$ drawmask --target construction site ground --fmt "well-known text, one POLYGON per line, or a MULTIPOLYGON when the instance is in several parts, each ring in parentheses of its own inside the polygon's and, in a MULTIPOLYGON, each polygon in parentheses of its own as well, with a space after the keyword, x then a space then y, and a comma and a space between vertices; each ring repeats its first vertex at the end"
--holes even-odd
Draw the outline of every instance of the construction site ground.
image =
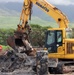
MULTIPOLYGON (((38 75, 31 69, 33 68, 26 68, 28 69, 25 68, 23 69, 19 69, 15 70, 12 72, 0 72, 0 75, 38 75)), ((60 75, 74 75, 74 72, 67 72, 69 73, 61 74, 60 75)), ((58 75, 60 74, 50 74, 50 73, 47 75, 58 75)), ((6 52, 1 52, 0 55, 4 54, 6 52)), ((74 68, 73 67, 73 69, 74 69, 74 68)))
POLYGON ((37 75, 33 73, 35 72, 27 72, 27 69, 26 71, 24 70, 15 70, 17 71, 6 73, 2 73, 1 71, 0 75, 37 75))
MULTIPOLYGON (((5 73, 0 72, 0 75, 38 75, 33 72, 34 71, 30 72, 27 72, 29 71, 25 70, 21 69, 23 70, 17 70, 13 72, 5 73)), ((62 74, 47 74, 50 75, 74 75, 74 72, 68 72, 70 73, 62 74)))

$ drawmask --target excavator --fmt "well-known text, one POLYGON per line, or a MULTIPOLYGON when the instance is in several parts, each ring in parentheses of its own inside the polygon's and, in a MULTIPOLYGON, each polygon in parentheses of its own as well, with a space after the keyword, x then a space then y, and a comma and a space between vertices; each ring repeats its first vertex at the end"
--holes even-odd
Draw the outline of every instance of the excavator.
MULTIPOLYGON (((30 34, 31 30, 31 28, 29 24, 29 20, 31 20, 31 16, 33 4, 34 4, 40 8, 44 12, 53 18, 57 23, 59 27, 60 28, 48 28, 47 32, 45 33, 46 35, 45 42, 45 46, 44 51, 47 51, 48 53, 48 58, 49 72, 52 73, 64 73, 64 71, 69 71, 67 70, 71 69, 71 66, 73 67, 74 63, 74 38, 73 40, 71 34, 72 30, 72 28, 71 30, 68 26, 69 21, 67 17, 66 17, 64 13, 63 13, 57 8, 51 4, 49 3, 45 0, 24 0, 23 6, 20 18, 20 22, 17 26, 17 28, 15 32, 14 31, 14 36, 10 36, 7 40, 8 45, 13 48, 13 49, 17 51, 21 49, 19 48, 22 47, 25 49, 25 48, 27 49, 26 52, 28 54, 32 53, 30 52, 35 52, 33 48, 29 42, 28 35, 30 34), (25 41, 26 39, 26 43, 25 41)), ((69 70, 71 71, 73 70, 71 70, 69 70)))

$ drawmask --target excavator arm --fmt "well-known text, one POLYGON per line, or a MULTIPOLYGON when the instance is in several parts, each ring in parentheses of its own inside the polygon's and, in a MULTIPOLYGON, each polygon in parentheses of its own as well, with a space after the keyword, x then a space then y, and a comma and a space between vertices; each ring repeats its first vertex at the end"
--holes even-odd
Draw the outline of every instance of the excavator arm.
POLYGON ((58 23, 60 29, 61 28, 68 28, 68 22, 69 22, 66 16, 57 8, 49 3, 45 0, 24 0, 24 2, 21 15, 20 18, 20 23, 22 24, 19 25, 18 24, 18 29, 24 29, 25 32, 26 30, 26 25, 28 22, 29 18, 31 18, 32 5, 35 4, 36 5, 42 10, 50 16, 58 23), (20 26, 21 25, 21 28, 20 26))
POLYGON ((20 18, 20 22, 18 26, 18 30, 22 30, 26 31, 27 26, 28 22, 28 20, 31 20, 31 15, 32 5, 31 1, 27 0, 24 0, 23 6, 20 18))

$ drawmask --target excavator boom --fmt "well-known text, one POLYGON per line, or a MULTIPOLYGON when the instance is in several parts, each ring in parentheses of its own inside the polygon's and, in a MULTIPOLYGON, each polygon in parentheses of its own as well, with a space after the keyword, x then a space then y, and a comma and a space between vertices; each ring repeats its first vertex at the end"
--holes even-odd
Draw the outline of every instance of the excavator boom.
POLYGON ((22 24, 23 29, 25 27, 26 23, 26 21, 27 23, 30 17, 32 8, 32 4, 35 4, 36 5, 42 10, 50 16, 58 23, 60 29, 61 28, 68 28, 68 22, 69 24, 68 18, 63 14, 65 13, 63 13, 57 8, 49 3, 45 0, 24 0, 24 3, 21 15, 20 20, 21 20, 25 23, 22 24))

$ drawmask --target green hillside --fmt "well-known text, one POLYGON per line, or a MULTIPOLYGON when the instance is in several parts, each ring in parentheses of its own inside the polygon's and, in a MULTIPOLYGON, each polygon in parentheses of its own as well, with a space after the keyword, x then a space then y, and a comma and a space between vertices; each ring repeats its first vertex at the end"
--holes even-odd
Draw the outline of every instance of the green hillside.
POLYGON ((6 29, 10 28, 14 28, 14 30, 19 22, 19 17, 14 17, 16 16, 12 17, 14 16, 0 16, 0 28, 6 28, 6 29))
MULTIPOLYGON (((0 9, 2 9, 2 10, 7 12, 8 16, 10 13, 10 15, 13 15, 11 14, 16 15, 18 11, 20 13, 22 9, 23 3, 19 2, 6 2, 8 3, 2 2, 4 3, 0 3, 0 9), (9 13, 9 14, 8 14, 8 13, 9 13)), ((71 22, 74 22, 74 12, 73 14, 74 10, 73 7, 74 9, 74 5, 53 5, 55 6, 59 9, 65 14, 66 14, 66 15, 71 22)), ((33 5, 32 14, 34 16, 36 16, 42 19, 48 21, 46 20, 51 21, 52 21, 51 17, 50 19, 48 15, 45 14, 47 13, 45 13, 35 5, 33 5)), ((4 14, 6 14, 5 12, 4 14)), ((1 12, 1 11, 0 10, 0 12, 1 12)))
POLYGON ((34 24, 38 24, 42 26, 49 26, 54 27, 58 27, 58 25, 54 22, 56 21, 52 22, 43 20, 38 17, 32 17, 32 22, 30 23, 34 24))
MULTIPOLYGON (((19 25, 19 18, 21 17, 15 16, 0 16, 0 28, 6 28, 6 29, 10 28, 14 28, 14 30, 17 26, 18 23, 19 25)), ((33 24, 37 24, 43 26, 50 26, 56 28, 54 27, 58 27, 57 23, 54 21, 53 23, 51 20, 51 22, 43 20, 38 17, 32 17, 32 19, 30 23, 33 24)), ((72 23, 71 23, 68 25, 72 28, 73 27, 74 29, 74 24, 72 23)))
MULTIPOLYGON (((15 16, 0 16, 0 28, 8 28, 6 29, 10 28, 14 28, 15 29, 16 28, 18 23, 19 23, 19 17, 15 16)), ((37 24, 43 26, 51 26, 55 27, 59 25, 54 25, 57 23, 52 22, 54 23, 46 21, 45 21, 37 17, 32 17, 31 24, 37 24)))
MULTIPOLYGON (((24 4, 21 3, 13 2, 10 2, 6 3, 0 3, 0 28, 14 28, 15 29, 16 28, 18 23, 19 23, 20 14, 22 9, 22 5, 24 4)), ((58 27, 57 23, 55 21, 54 22, 52 18, 45 14, 45 13, 35 6, 33 8, 32 17, 31 24, 37 24, 43 26, 50 26, 56 28, 54 27, 58 27)), ((56 7, 57 7, 61 10, 66 14, 70 21, 69 27, 70 25, 71 29, 73 27, 74 29, 74 23, 71 22, 74 22, 74 14, 73 16, 74 12, 73 14, 74 9, 73 8, 74 6, 73 5, 69 6, 71 5, 66 6, 56 5, 56 7)))
POLYGON ((19 14, 19 12, 13 10, 5 9, 7 8, 3 9, 0 9, 0 16, 18 16, 19 14))

